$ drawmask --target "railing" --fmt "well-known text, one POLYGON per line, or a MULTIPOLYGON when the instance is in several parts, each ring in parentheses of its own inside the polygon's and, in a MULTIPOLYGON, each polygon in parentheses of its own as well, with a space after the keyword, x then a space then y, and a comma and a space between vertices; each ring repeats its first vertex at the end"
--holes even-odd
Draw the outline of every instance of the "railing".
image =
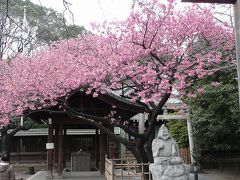
POLYGON ((137 163, 136 160, 132 159, 109 159, 105 158, 105 178, 108 180, 147 180, 145 179, 151 180, 151 174, 149 171, 149 167, 150 163, 137 163))
POLYGON ((106 180, 114 180, 114 161, 109 159, 105 158, 105 176, 106 180))

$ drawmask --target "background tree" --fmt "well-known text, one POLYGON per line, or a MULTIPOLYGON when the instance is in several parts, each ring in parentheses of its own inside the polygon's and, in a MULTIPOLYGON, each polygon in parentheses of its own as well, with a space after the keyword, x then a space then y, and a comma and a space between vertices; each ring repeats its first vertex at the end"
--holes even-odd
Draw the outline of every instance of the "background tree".
POLYGON ((225 68, 220 71, 210 78, 206 78, 196 83, 193 89, 201 92, 195 98, 191 98, 188 102, 192 110, 191 119, 193 123, 194 129, 194 133, 196 140, 196 148, 198 152, 208 151, 239 150, 240 126, 239 120, 240 112, 238 102, 238 92, 236 76, 236 69, 229 68, 225 68))
POLYGON ((217 23, 213 17, 210 9, 199 9, 195 7, 190 7, 181 12, 174 8, 174 2, 170 0, 166 5, 155 0, 141 3, 137 8, 133 7, 132 13, 126 21, 109 23, 95 26, 95 30, 99 30, 98 35, 88 34, 79 38, 55 43, 50 46, 48 50, 42 50, 31 57, 18 56, 9 64, 5 62, 1 63, 2 71, 0 76, 2 85, 0 89, 1 94, 0 105, 1 122, 3 126, 9 123, 9 118, 20 116, 27 110, 36 111, 58 105, 62 107, 72 117, 78 118, 95 126, 126 146, 134 155, 139 162, 145 162, 152 161, 151 144, 158 115, 162 113, 162 108, 170 97, 180 97, 185 95, 185 89, 191 85, 197 79, 201 79, 212 74, 217 71, 220 64, 233 62, 234 41, 233 30, 230 26, 217 23), (95 96, 109 92, 113 92, 142 105, 148 115, 146 128, 144 134, 139 134, 128 128, 126 119, 119 117, 102 117, 90 116, 74 109, 69 102, 73 94, 82 91, 95 96), (135 139, 135 145, 123 138, 114 134, 111 130, 104 126, 102 122, 119 127, 135 139))
POLYGON ((169 130, 169 131, 172 136, 176 141, 179 147, 182 148, 188 148, 189 146, 188 140, 187 123, 185 120, 172 120, 167 122, 167 126, 169 130))
POLYGON ((16 53, 20 53, 24 50, 27 55, 34 49, 40 46, 47 45, 54 41, 62 39, 72 38, 77 36, 85 31, 84 27, 80 26, 72 25, 66 25, 66 21, 61 13, 56 12, 55 10, 34 4, 29 0, 24 1, 20 0, 6 0, 0 2, 0 59, 9 57, 13 57, 16 53), (24 17, 24 8, 25 10, 26 17, 24 17))

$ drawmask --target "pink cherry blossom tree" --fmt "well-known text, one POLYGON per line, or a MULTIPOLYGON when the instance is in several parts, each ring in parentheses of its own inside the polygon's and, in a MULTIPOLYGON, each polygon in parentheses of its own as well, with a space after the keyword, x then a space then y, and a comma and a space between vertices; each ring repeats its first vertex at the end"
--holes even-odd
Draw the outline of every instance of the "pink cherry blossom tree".
POLYGON ((12 62, 1 62, 0 111, 2 127, 7 124, 11 118, 22 115, 27 111, 35 112, 56 105, 60 105, 70 114, 76 118, 80 118, 91 124, 96 126, 111 136, 117 141, 122 143, 132 152, 139 162, 147 162, 152 160, 150 144, 158 116, 162 112, 162 108, 171 96, 180 98, 186 95, 186 89, 197 80, 211 75, 226 63, 234 63, 234 44, 233 29, 227 24, 220 24, 213 18, 211 9, 200 9, 194 6, 179 11, 175 7, 175 2, 171 0, 166 3, 161 3, 157 0, 150 0, 133 7, 131 14, 126 21, 106 23, 99 25, 95 24, 93 30, 96 34, 87 34, 76 39, 54 43, 49 49, 40 50, 32 57, 16 57, 12 62), (113 92, 140 104, 145 107, 145 111, 148 115, 148 124, 144 134, 139 134, 130 130, 124 120, 91 116, 75 111, 68 103, 68 99, 76 92, 82 90, 94 97, 109 92, 113 92), (132 145, 128 140, 115 135, 100 122, 104 121, 121 128, 136 139, 136 145, 132 145))

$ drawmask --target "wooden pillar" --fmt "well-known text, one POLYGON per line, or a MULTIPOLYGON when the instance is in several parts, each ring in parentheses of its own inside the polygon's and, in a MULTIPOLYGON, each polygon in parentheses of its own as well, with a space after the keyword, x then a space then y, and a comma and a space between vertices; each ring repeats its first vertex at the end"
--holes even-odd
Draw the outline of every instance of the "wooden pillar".
POLYGON ((64 128, 63 143, 63 169, 67 168, 66 167, 66 151, 67 147, 66 149, 67 146, 67 142, 66 144, 67 140, 67 130, 68 129, 64 128))
MULTIPOLYGON (((108 138, 108 157, 109 159, 113 159, 115 155, 115 143, 114 139, 110 136, 108 138)), ((110 127, 110 129, 114 134, 114 127, 112 127, 114 126, 110 127)))
POLYGON ((104 174, 105 170, 105 145, 106 147, 105 141, 105 137, 103 131, 100 131, 99 141, 100 143, 100 170, 101 174, 104 174))
POLYGON ((54 147, 53 140, 53 129, 52 120, 50 117, 48 120, 48 143, 46 144, 47 154, 47 177, 48 179, 52 179, 53 162, 53 151, 54 147))
POLYGON ((58 148, 58 175, 61 176, 62 176, 63 168, 63 126, 61 123, 59 126, 59 133, 58 148))
POLYGON ((59 129, 58 125, 55 126, 54 142, 55 147, 54 152, 54 163, 57 163, 58 161, 58 143, 59 129))
POLYGON ((100 129, 96 129, 95 138, 95 155, 96 163, 96 167, 99 168, 99 163, 100 161, 99 154, 100 156, 99 151, 100 151, 99 144, 100 146, 99 141, 99 132, 98 134, 99 130, 100 129))

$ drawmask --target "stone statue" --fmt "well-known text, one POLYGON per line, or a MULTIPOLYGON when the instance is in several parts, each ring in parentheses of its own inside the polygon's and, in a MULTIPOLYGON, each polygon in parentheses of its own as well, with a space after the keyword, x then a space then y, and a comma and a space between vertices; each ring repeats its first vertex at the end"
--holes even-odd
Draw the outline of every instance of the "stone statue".
POLYGON ((160 127, 157 137, 157 138, 154 139, 152 143, 152 150, 154 161, 154 163, 151 163, 149 168, 153 177, 153 180, 188 180, 189 178, 189 167, 185 164, 182 161, 176 141, 171 137, 167 128, 164 124, 160 127))

